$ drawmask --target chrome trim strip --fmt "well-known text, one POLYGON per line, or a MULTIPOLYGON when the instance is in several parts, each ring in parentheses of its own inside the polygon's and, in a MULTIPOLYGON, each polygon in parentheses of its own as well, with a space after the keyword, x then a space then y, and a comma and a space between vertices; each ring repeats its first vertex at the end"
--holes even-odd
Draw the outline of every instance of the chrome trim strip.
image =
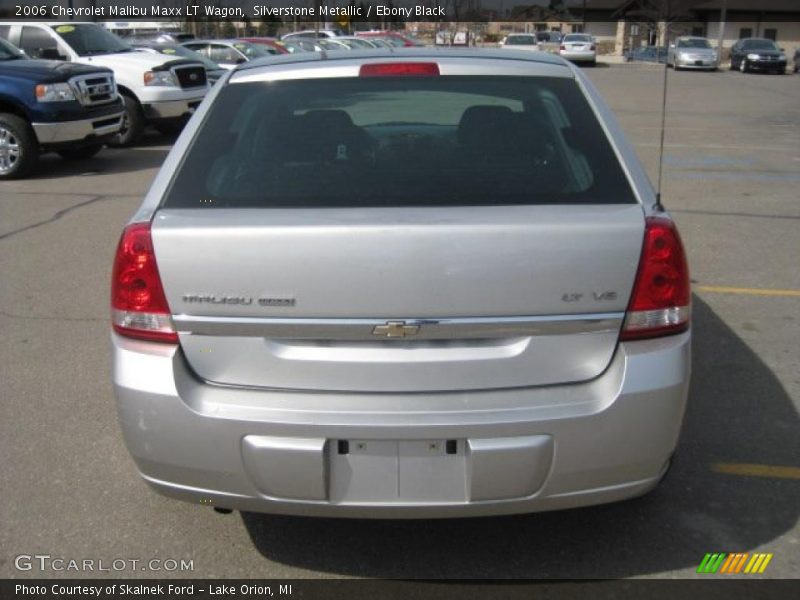
POLYGON ((182 314, 172 316, 178 333, 217 336, 261 337, 268 338, 381 341, 386 339, 409 340, 498 338, 593 333, 614 333, 619 331, 625 316, 625 312, 510 317, 477 317, 442 319, 321 319, 195 316, 182 314), (400 321, 420 329, 412 336, 393 338, 373 335, 374 327, 400 321))

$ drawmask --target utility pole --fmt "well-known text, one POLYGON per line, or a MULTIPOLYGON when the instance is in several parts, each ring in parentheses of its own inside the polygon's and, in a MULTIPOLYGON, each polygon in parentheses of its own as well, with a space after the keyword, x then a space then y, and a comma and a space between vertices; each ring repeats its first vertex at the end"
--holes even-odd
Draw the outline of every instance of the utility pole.
POLYGON ((586 33, 586 0, 583 0, 582 24, 582 33, 586 33))
POLYGON ((727 0, 722 0, 720 15, 719 29, 718 33, 717 46, 718 61, 721 62, 722 56, 722 50, 724 38, 724 32, 726 24, 726 16, 727 0))

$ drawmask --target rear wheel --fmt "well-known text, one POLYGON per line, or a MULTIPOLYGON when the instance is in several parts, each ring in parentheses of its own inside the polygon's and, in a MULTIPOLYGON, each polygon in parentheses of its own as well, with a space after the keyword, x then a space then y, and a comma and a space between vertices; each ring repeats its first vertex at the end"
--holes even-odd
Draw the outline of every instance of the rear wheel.
POLYGON ((101 144, 92 145, 75 148, 66 149, 57 151, 57 152, 64 160, 83 160, 88 159, 94 156, 102 149, 103 145, 101 144))
POLYGON ((134 145, 141 137, 144 131, 144 117, 140 106, 137 100, 133 97, 127 94, 121 94, 124 105, 123 123, 119 133, 108 142, 108 145, 114 147, 124 147, 134 145))
POLYGON ((38 162, 38 144, 34 133, 30 126, 24 119, 12 114, 0 113, 0 180, 22 178, 31 173, 38 162))

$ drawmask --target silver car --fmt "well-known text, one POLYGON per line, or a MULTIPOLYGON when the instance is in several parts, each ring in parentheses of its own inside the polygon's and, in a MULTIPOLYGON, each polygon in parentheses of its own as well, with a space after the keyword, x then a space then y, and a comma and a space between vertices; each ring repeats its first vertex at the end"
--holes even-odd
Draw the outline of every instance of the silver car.
POLYGON ((668 66, 672 66, 675 70, 688 69, 717 70, 719 63, 719 57, 716 49, 712 47, 708 39, 701 37, 683 36, 677 38, 669 47, 667 59, 668 66))
POLYGON ((592 84, 576 67, 554 55, 506 50, 398 49, 351 53, 286 55, 242 64, 219 81, 175 144, 143 203, 123 231, 112 272, 113 383, 124 440, 146 482, 167 496, 221 508, 303 515, 362 517, 449 517, 522 513, 609 502, 644 494, 664 477, 676 446, 686 403, 690 366, 690 288, 685 255, 674 222, 658 206, 646 173, 592 84))
POLYGON ((589 34, 567 34, 560 43, 558 54, 562 57, 568 60, 594 66, 597 58, 597 47, 594 39, 589 34))

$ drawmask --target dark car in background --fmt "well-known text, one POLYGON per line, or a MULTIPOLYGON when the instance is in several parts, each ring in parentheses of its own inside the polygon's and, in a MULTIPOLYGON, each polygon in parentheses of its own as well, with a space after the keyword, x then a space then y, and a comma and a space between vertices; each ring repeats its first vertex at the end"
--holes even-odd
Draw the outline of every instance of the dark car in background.
POLYGON ((787 59, 783 50, 772 40, 764 38, 744 38, 737 41, 731 48, 731 55, 730 70, 737 69, 743 73, 750 71, 756 71, 773 72, 779 74, 785 74, 787 59))
POLYGON ((95 155, 122 127, 123 105, 117 91, 114 75, 110 69, 58 61, 29 59, 25 54, 7 41, 0 39, 0 181, 24 177, 32 173, 36 166, 40 153, 53 151, 68 159, 84 159, 95 155))

